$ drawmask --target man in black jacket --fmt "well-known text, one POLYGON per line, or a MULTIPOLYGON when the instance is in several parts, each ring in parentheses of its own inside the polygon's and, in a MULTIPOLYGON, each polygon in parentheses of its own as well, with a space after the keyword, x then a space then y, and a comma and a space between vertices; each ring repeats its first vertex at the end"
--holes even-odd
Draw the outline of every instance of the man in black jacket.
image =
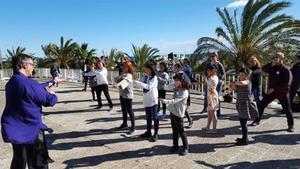
POLYGON ((284 54, 280 52, 277 52, 273 57, 273 62, 265 65, 262 68, 263 71, 269 74, 268 84, 268 89, 266 94, 261 101, 258 107, 259 114, 259 118, 255 120, 252 124, 259 124, 260 121, 262 117, 264 110, 268 105, 270 103, 274 100, 277 99, 279 100, 285 114, 286 114, 288 126, 287 132, 293 132, 294 130, 294 120, 291 108, 290 97, 290 88, 292 80, 293 79, 292 74, 288 67, 283 63, 284 59, 284 54))

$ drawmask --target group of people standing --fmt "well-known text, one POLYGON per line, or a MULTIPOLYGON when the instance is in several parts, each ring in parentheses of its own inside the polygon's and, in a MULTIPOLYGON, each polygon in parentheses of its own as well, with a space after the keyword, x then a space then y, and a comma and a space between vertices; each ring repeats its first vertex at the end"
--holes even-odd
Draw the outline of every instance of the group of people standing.
MULTIPOLYGON (((123 58, 119 66, 119 74, 115 79, 115 83, 113 86, 119 89, 121 106, 123 121, 119 128, 121 130, 128 128, 127 119, 129 114, 131 126, 127 133, 129 136, 135 132, 135 116, 132 107, 134 94, 133 90, 134 86, 142 87, 143 91, 143 100, 146 116, 146 131, 140 137, 155 143, 159 138, 159 124, 160 120, 166 118, 166 108, 170 113, 171 120, 173 145, 170 150, 171 154, 177 152, 181 155, 186 155, 188 152, 188 141, 184 125, 184 117, 187 117, 189 124, 186 128, 191 128, 193 124, 189 111, 190 101, 190 94, 189 90, 192 85, 202 83, 206 85, 204 104, 204 108, 201 113, 207 112, 208 116, 207 125, 202 129, 212 134, 217 133, 217 126, 218 116, 222 115, 219 96, 225 77, 225 70, 222 64, 218 60, 218 54, 215 52, 210 55, 210 61, 207 65, 205 72, 205 77, 203 82, 197 82, 192 76, 192 71, 189 61, 186 57, 182 62, 173 65, 173 77, 170 79, 166 64, 163 62, 159 63, 159 70, 155 70, 157 66, 155 60, 150 60, 144 65, 143 75, 140 79, 136 79, 133 66, 130 60, 123 58), (166 97, 166 92, 172 90, 174 95, 170 98, 166 97), (183 145, 182 149, 179 149, 178 138, 181 137, 183 145), (154 126, 154 134, 151 133, 154 126), (212 122, 212 130, 210 127, 212 122)), ((11 60, 14 70, 14 74, 6 85, 6 105, 1 120, 3 140, 12 144, 13 150, 13 158, 11 166, 12 169, 26 168, 26 164, 31 168, 47 168, 52 159, 48 155, 47 147, 44 134, 45 131, 52 132, 42 121, 41 114, 42 106, 54 106, 57 101, 57 97, 51 87, 59 81, 58 77, 59 69, 53 67, 52 73, 53 79, 49 82, 41 84, 30 78, 32 74, 34 64, 31 56, 25 54, 21 54, 11 60)), ((265 107, 275 99, 279 100, 287 119, 288 127, 287 132, 294 132, 294 121, 291 106, 294 96, 300 92, 300 56, 299 54, 291 71, 284 63, 284 53, 278 52, 274 54, 272 63, 261 66, 257 58, 253 56, 248 59, 248 66, 239 70, 239 79, 229 85, 230 90, 236 91, 236 106, 242 130, 242 138, 237 138, 236 145, 248 145, 248 136, 247 121, 253 119, 252 125, 259 125, 262 118, 265 107), (267 92, 260 101, 260 81, 262 72, 269 74, 267 92), (256 105, 252 98, 253 93, 256 105)), ((101 109, 103 106, 101 99, 101 93, 103 92, 109 104, 109 111, 113 109, 113 105, 109 93, 106 64, 102 59, 97 59, 95 65, 86 60, 83 69, 85 91, 87 85, 85 82, 89 81, 93 96, 95 101, 94 90, 96 93, 98 105, 97 109, 101 109)))

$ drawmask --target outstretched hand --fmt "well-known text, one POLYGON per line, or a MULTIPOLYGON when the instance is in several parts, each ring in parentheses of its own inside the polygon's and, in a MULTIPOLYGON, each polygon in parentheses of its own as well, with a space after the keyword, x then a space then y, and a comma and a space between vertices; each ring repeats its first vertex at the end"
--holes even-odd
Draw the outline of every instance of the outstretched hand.
POLYGON ((45 87, 46 90, 51 94, 55 95, 55 91, 51 88, 49 87, 45 87))
POLYGON ((60 77, 55 77, 53 80, 56 82, 54 83, 66 81, 66 79, 58 78, 60 77))

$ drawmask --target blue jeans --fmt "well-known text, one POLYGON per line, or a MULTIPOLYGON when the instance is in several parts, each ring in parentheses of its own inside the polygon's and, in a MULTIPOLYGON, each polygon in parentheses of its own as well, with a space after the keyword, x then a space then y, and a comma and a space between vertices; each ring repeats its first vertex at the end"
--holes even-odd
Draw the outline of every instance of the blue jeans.
POLYGON ((260 86, 252 86, 252 91, 257 107, 258 107, 260 100, 259 96, 260 98, 260 86))
POLYGON ((159 124, 158 107, 158 105, 155 105, 151 107, 145 107, 146 114, 147 126, 147 133, 151 133, 152 125, 152 119, 154 122, 154 129, 155 133, 153 134, 158 134, 159 124))

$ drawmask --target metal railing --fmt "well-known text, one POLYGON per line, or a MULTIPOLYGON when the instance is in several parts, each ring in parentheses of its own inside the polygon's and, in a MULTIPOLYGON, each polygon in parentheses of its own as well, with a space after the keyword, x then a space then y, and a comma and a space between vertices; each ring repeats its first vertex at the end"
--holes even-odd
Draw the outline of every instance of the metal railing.
MULTIPOLYGON (((79 69, 60 69, 61 77, 67 81, 72 82, 82 82, 82 71, 79 69)), ((35 77, 40 78, 51 78, 50 69, 46 68, 38 68, 36 69, 35 70, 35 77)), ((12 69, 0 69, 0 81, 4 81, 9 79, 12 75, 13 73, 12 69)), ((230 85, 229 84, 237 79, 237 76, 234 74, 227 74, 225 80, 223 87, 223 93, 226 92, 226 88, 230 85)), ((192 85, 190 92, 193 93, 202 95, 204 94, 205 86, 202 84, 192 85)), ((268 84, 268 76, 264 75, 261 78, 261 93, 260 95, 262 96, 263 91, 266 92, 268 84)), ((108 80, 110 84, 112 84, 115 77, 119 75, 117 71, 108 71, 108 80)), ((193 73, 192 77, 196 79, 198 81, 204 81, 204 76, 201 75, 203 74, 197 73, 193 73)), ((136 74, 135 75, 136 79, 140 79, 142 76, 142 72, 135 72, 136 74)))

